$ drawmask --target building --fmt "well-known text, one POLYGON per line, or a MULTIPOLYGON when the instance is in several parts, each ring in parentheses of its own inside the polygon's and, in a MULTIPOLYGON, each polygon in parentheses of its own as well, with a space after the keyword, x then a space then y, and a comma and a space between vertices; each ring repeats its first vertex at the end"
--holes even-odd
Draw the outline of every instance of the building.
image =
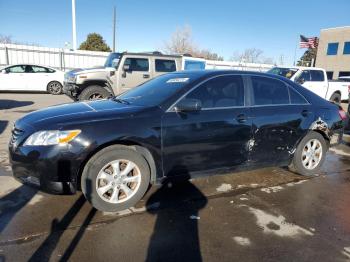
POLYGON ((332 28, 326 29, 322 29, 320 35, 319 44, 317 52, 316 63, 316 67, 320 67, 325 69, 327 73, 329 79, 337 79, 342 76, 350 76, 350 26, 345 26, 343 27, 332 28))

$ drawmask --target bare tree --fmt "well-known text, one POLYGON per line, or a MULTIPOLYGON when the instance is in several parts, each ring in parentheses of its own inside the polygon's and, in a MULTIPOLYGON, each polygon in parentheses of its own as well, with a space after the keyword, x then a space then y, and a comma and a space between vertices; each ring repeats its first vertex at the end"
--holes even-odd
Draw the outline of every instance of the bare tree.
POLYGON ((210 60, 223 60, 223 57, 212 51, 208 49, 201 49, 195 44, 193 40, 191 27, 188 24, 183 27, 177 28, 175 32, 172 35, 169 41, 165 42, 164 46, 163 51, 168 54, 189 54, 196 57, 204 58, 210 60))
POLYGON ((9 35, 0 35, 0 43, 5 44, 9 44, 13 43, 12 37, 9 35))
POLYGON ((233 55, 232 60, 237 61, 249 63, 258 63, 260 58, 263 53, 263 51, 259 49, 253 48, 250 48, 246 49, 242 52, 235 52, 233 55))
POLYGON ((172 35, 170 41, 166 42, 165 41, 164 51, 169 54, 194 54, 194 53, 197 48, 196 48, 192 38, 192 31, 190 26, 186 25, 185 26, 181 28, 177 28, 175 32, 172 35))
POLYGON ((236 51, 233 55, 231 59, 233 61, 243 62, 248 63, 259 63, 270 64, 274 64, 274 62, 272 58, 263 56, 263 51, 259 49, 255 48, 249 48, 247 49, 246 49, 242 52, 238 52, 236 51))

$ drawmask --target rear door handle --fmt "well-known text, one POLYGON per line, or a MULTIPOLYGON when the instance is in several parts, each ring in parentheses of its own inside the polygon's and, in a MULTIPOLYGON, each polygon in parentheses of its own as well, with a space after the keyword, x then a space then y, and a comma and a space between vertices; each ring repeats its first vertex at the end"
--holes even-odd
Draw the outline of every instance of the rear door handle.
POLYGON ((245 115, 246 114, 239 114, 236 118, 237 122, 241 123, 245 123, 247 119, 245 115))
POLYGON ((145 79, 150 78, 150 75, 149 74, 145 74, 144 73, 143 78, 147 78, 145 79))
POLYGON ((306 117, 311 113, 307 110, 303 110, 301 114, 303 117, 306 117))

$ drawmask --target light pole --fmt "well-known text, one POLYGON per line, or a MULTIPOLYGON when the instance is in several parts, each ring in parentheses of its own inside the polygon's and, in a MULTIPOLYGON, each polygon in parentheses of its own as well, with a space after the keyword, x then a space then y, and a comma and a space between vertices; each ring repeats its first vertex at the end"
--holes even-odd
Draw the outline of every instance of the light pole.
POLYGON ((75 0, 72 0, 72 34, 73 42, 72 40, 73 44, 73 50, 76 50, 77 48, 76 30, 76 23, 75 6, 75 0))

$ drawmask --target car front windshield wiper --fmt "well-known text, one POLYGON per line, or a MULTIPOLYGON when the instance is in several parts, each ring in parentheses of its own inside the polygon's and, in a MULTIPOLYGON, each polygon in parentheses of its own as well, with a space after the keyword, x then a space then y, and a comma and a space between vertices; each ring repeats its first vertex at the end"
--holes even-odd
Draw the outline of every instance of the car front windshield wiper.
POLYGON ((113 97, 112 100, 116 102, 128 105, 131 103, 123 99, 115 97, 113 97))

